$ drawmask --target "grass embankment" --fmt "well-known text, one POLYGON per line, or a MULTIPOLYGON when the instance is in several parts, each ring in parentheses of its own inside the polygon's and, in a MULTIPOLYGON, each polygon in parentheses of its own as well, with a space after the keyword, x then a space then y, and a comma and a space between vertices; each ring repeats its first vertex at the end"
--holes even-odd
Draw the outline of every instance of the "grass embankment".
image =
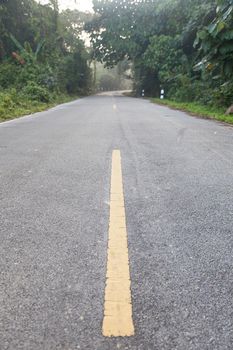
POLYGON ((20 117, 26 115, 32 114, 38 112, 44 111, 57 105, 64 103, 69 102, 78 98, 77 96, 62 95, 58 95, 54 97, 48 102, 35 101, 25 98, 21 96, 14 95, 16 96, 9 96, 9 94, 4 95, 1 92, 0 97, 0 122, 2 122, 20 117))
POLYGON ((226 115, 225 113, 225 109, 217 108, 206 106, 201 105, 197 103, 189 103, 177 102, 165 99, 163 100, 156 98, 152 98, 151 101, 158 104, 163 105, 165 105, 174 109, 185 111, 192 115, 197 116, 204 118, 213 119, 231 124, 233 124, 233 115, 226 115))

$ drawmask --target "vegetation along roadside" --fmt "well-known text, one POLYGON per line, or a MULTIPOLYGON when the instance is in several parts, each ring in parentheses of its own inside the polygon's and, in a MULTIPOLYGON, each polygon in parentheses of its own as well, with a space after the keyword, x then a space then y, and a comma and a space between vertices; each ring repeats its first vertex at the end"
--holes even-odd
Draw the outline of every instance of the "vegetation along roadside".
POLYGON ((112 67, 118 64, 123 59, 127 59, 131 64, 131 75, 133 82, 133 88, 135 96, 142 96, 154 98, 159 98, 162 90, 164 91, 165 103, 205 117, 211 117, 223 121, 232 122, 232 117, 224 114, 227 109, 233 116, 233 0, 140 0, 136 1, 132 0, 93 0, 94 8, 94 15, 85 27, 90 34, 92 44, 95 51, 95 57, 105 63, 106 67, 112 67))
POLYGON ((57 105, 60 104, 72 101, 72 100, 77 99, 77 96, 71 96, 66 94, 58 95, 54 96, 50 101, 46 102, 36 101, 38 100, 31 101, 24 97, 17 94, 14 90, 13 92, 5 94, 0 94, 0 122, 2 122, 38 112, 44 111, 57 105))
POLYGON ((90 65, 91 59, 90 51, 85 46, 82 36, 84 24, 90 14, 81 12, 77 10, 69 10, 59 11, 58 0, 52 0, 42 4, 35 0, 8 0, 0 3, 0 121, 6 120, 44 110, 55 105, 72 100, 77 96, 83 96, 91 93, 93 81, 92 72, 90 65))
POLYGON ((225 110, 224 108, 220 108, 208 106, 205 106, 198 103, 192 102, 178 102, 166 99, 162 100, 158 98, 151 98, 150 100, 154 103, 167 106, 173 109, 181 110, 187 112, 192 115, 197 116, 208 119, 214 119, 223 122, 228 123, 233 125, 233 115, 229 115, 225 114, 225 110))

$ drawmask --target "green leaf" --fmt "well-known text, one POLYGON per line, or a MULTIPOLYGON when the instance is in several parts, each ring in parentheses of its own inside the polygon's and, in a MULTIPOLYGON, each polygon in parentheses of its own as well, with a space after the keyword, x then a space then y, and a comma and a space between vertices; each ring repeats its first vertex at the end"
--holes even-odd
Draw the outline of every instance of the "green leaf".
POLYGON ((25 51, 24 47, 20 44, 18 40, 11 34, 10 33, 10 37, 13 42, 20 51, 25 51))
POLYGON ((200 62, 196 64, 193 68, 194 71, 201 71, 204 67, 204 63, 205 62, 201 61, 200 62))
POLYGON ((221 32, 225 27, 226 26, 225 22, 221 21, 217 24, 217 34, 221 32))
POLYGON ((217 27, 217 24, 216 23, 212 23, 212 24, 208 26, 208 30, 211 35, 216 29, 217 27))
POLYGON ((209 33, 205 30, 202 30, 197 33, 199 34, 197 34, 199 39, 203 40, 207 38, 208 34, 209 33))
POLYGON ((35 54, 35 58, 37 58, 38 55, 42 49, 45 43, 45 40, 42 40, 37 46, 35 54))
POLYGON ((193 47, 196 48, 199 44, 200 42, 200 38, 197 36, 194 42, 193 47))
POLYGON ((233 12, 233 8, 231 5, 226 12, 222 15, 223 20, 226 20, 230 14, 231 15, 233 12))

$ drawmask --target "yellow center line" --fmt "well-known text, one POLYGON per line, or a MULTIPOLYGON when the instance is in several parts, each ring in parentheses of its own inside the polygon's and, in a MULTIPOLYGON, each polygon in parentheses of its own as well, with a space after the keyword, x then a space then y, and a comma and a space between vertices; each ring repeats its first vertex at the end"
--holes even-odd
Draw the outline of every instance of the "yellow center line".
POLYGON ((123 184, 122 178, 121 159, 120 150, 114 150, 112 156, 111 192, 110 201, 109 239, 108 244, 108 255, 106 281, 103 326, 102 332, 105 337, 117 337, 134 336, 134 327, 132 315, 132 309, 130 272, 128 252, 127 233, 124 201, 123 184))

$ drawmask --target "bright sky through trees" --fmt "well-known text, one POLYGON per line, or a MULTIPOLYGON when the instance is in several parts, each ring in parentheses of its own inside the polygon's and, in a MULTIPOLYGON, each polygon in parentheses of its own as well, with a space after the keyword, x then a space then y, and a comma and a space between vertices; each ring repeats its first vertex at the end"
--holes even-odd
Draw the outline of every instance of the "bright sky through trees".
POLYGON ((77 8, 82 11, 91 11, 92 9, 92 0, 75 0, 77 1, 71 0, 59 0, 60 6, 63 8, 77 8))
MULTIPOLYGON (((81 11, 92 11, 92 0, 59 0, 59 7, 62 9, 67 9, 65 8, 74 9, 78 9, 81 11)), ((36 0, 39 2, 43 4, 48 2, 48 0, 36 0)))

